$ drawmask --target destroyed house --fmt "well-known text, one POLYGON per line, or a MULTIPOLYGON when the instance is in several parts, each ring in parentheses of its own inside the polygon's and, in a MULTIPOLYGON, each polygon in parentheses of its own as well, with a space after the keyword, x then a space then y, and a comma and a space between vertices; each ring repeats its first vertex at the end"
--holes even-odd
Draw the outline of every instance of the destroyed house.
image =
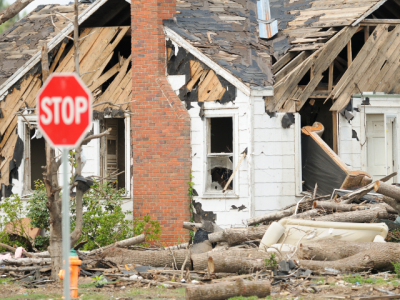
MULTIPOLYGON (((91 4, 80 3, 80 36, 85 38, 80 44, 80 60, 81 76, 95 96, 93 133, 112 126, 113 131, 111 135, 83 146, 86 162, 83 176, 101 176, 117 171, 116 186, 125 188, 127 205, 135 217, 149 214, 162 223, 163 241, 174 242, 187 234, 182 228, 182 222, 190 220, 192 211, 194 222, 213 221, 222 226, 243 226, 246 219, 282 208, 299 200, 318 185, 318 194, 330 194, 335 189, 347 189, 364 184, 398 169, 398 129, 396 101, 399 97, 399 39, 398 1, 321 1, 215 0, 139 1, 135 2, 98 0, 91 4)), ((48 43, 50 72, 73 72, 71 41, 65 37, 72 32, 72 25, 63 15, 72 18, 72 6, 48 6, 37 9, 0 37, 0 62, 3 66, 0 80, 1 110, 1 193, 4 198, 12 193, 29 195, 35 180, 41 178, 40 166, 43 162, 43 140, 35 128, 35 96, 41 85, 40 54, 40 40, 48 43)))

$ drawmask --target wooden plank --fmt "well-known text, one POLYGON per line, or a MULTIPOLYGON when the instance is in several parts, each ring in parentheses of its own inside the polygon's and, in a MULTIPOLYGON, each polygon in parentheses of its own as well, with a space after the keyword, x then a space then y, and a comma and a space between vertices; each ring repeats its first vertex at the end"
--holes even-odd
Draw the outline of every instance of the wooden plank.
POLYGON ((111 52, 107 58, 100 67, 94 74, 91 78, 90 80, 90 84, 89 82, 88 85, 89 87, 93 82, 99 78, 108 64, 109 62, 112 58, 114 54, 114 52, 111 52))
POLYGON ((369 36, 369 30, 370 26, 365 26, 364 29, 364 43, 368 40, 369 36))
MULTIPOLYGON (((113 41, 112 44, 108 44, 104 50, 102 51, 100 55, 88 69, 89 70, 97 70, 114 50, 120 42, 122 38, 126 35, 126 32, 131 29, 130 28, 129 26, 124 26, 126 27, 120 27, 116 28, 117 32, 117 35, 113 41)), ((90 73, 86 75, 88 78, 85 77, 88 83, 89 82, 93 79, 93 74, 95 73, 90 73)))
POLYGON ((349 68, 353 60, 352 53, 352 47, 351 40, 350 40, 347 45, 347 65, 349 68))
POLYGON ((273 74, 275 74, 281 69, 291 60, 298 54, 294 52, 288 52, 283 56, 276 62, 272 65, 273 74))
POLYGON ((313 50, 317 50, 324 46, 326 44, 320 43, 314 43, 316 44, 308 45, 303 45, 291 48, 289 51, 292 52, 306 51, 313 50))
POLYGON ((119 62, 115 65, 105 73, 99 78, 95 81, 93 82, 89 88, 91 92, 92 92, 99 87, 113 76, 121 69, 119 62))
POLYGON ((63 53, 67 44, 67 42, 63 41, 61 45, 53 62, 51 67, 50 68, 49 72, 52 73, 54 72, 55 68, 61 57, 61 56, 63 53))
MULTIPOLYGON (((388 32, 384 25, 379 25, 374 31, 363 47, 355 58, 352 64, 339 81, 334 88, 328 98, 332 98, 334 101, 341 94, 346 87, 352 80, 358 71, 360 67, 364 64, 366 60, 372 60, 375 56, 378 50, 375 46, 377 43, 381 43, 381 41, 385 41, 388 36, 388 32), (374 38, 370 37, 374 36, 374 38)), ((336 111, 338 110, 336 108, 341 106, 342 104, 336 101, 331 108, 331 110, 336 111)))
POLYGON ((393 40, 393 36, 392 34, 395 30, 388 32, 386 27, 381 38, 378 38, 372 42, 372 49, 365 47, 371 39, 368 40, 355 59, 359 58, 358 63, 358 67, 356 71, 352 70, 353 72, 348 75, 347 81, 342 84, 341 91, 340 93, 338 92, 333 95, 333 99, 338 98, 334 104, 331 108, 332 111, 337 109, 337 108, 341 109, 345 106, 354 90, 356 89, 355 84, 359 84, 363 83, 361 88, 363 88, 367 85, 364 84, 371 75, 370 73, 370 69, 376 69, 376 66, 382 65, 383 61, 381 61, 385 59, 385 54, 388 49, 392 44, 393 40), (364 80, 365 76, 368 78, 364 80))
POLYGON ((371 7, 371 8, 364 12, 362 16, 355 21, 352 25, 352 26, 356 26, 368 16, 371 14, 386 2, 388 0, 382 0, 380 1, 371 7))
POLYGON ((335 112, 332 112, 332 119, 333 125, 332 123, 333 135, 333 149, 332 149, 337 155, 338 153, 338 142, 337 144, 338 138, 338 134, 337 130, 338 126, 337 112, 333 111, 335 112))
POLYGON ((311 53, 306 51, 303 51, 291 61, 275 75, 275 81, 276 83, 280 81, 281 80, 295 68, 305 60, 311 53))
POLYGON ((300 110, 319 83, 323 77, 323 73, 329 66, 339 54, 354 34, 359 27, 347 27, 343 29, 325 45, 315 61, 314 66, 315 69, 313 78, 310 81, 299 98, 300 102, 296 104, 296 109, 300 110))
POLYGON ((367 26, 369 25, 374 26, 383 24, 390 25, 398 25, 400 24, 400 20, 398 19, 366 19, 360 24, 363 26, 367 26))
POLYGON ((113 81, 108 87, 107 89, 100 98, 96 102, 110 101, 109 100, 110 96, 112 95, 115 90, 119 85, 125 76, 129 65, 131 62, 131 54, 127 60, 126 60, 121 68, 119 73, 113 81))
POLYGON ((334 63, 332 63, 329 65, 328 80, 328 91, 331 91, 333 86, 333 75, 334 67, 334 63))

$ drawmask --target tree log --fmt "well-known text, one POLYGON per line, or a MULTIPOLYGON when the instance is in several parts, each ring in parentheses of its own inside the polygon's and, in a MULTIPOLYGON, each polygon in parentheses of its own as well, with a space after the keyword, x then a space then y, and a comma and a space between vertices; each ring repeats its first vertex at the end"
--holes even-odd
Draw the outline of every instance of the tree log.
POLYGON ((222 228, 215 224, 215 223, 208 221, 203 221, 203 223, 198 223, 184 222, 183 224, 183 228, 190 230, 195 230, 202 229, 206 231, 211 233, 214 232, 222 231, 222 228))
POLYGON ((2 24, 12 18, 16 16, 21 11, 29 4, 35 0, 18 0, 0 12, 0 24, 2 24))
POLYGON ((348 212, 336 213, 315 218, 316 221, 344 222, 363 223, 368 223, 375 219, 375 218, 384 219, 388 218, 389 215, 386 209, 381 207, 377 207, 372 209, 348 212))
POLYGON ((224 241, 228 242, 230 246, 242 243, 242 242, 257 239, 261 239, 264 235, 269 226, 270 225, 262 225, 262 226, 243 228, 233 228, 225 229, 221 231, 212 233, 208 235, 209 241, 212 243, 224 241))
MULTIPOLYGON (((155 267, 163 267, 167 266, 170 267, 176 263, 177 268, 181 269, 186 257, 188 250, 174 250, 152 251, 139 251, 124 249, 125 248, 110 247, 103 252, 93 257, 88 258, 87 260, 106 259, 118 265, 132 264, 149 265, 155 267)), ((188 259, 185 264, 185 268, 190 267, 190 262, 188 259)))
POLYGON ((225 251, 211 251, 206 253, 198 254, 193 254, 191 257, 193 268, 195 270, 202 271, 208 269, 208 260, 211 256, 214 263, 214 272, 233 273, 244 272, 248 272, 251 270, 257 270, 265 268, 264 261, 265 258, 270 258, 270 254, 265 252, 254 250, 229 250, 225 251))
POLYGON ((287 217, 284 219, 309 219, 313 217, 318 216, 318 210, 314 209, 313 209, 311 210, 310 210, 287 217))
MULTIPOLYGON (((2 247, 8 249, 8 250, 13 252, 14 254, 16 250, 16 248, 10 246, 2 243, 0 243, 0 247, 2 247)), ((23 251, 22 254, 28 257, 33 257, 35 256, 25 251, 23 251)))
POLYGON ((247 225, 249 226, 257 224, 264 222, 279 220, 285 217, 287 217, 291 215, 295 212, 295 207, 292 207, 292 208, 282 211, 275 212, 266 214, 256 217, 248 219, 247 220, 247 225))
POLYGON ((342 202, 338 203, 332 202, 326 202, 314 201, 313 206, 314 208, 318 208, 323 209, 337 211, 345 212, 358 210, 361 209, 361 206, 356 204, 343 204, 342 202))
POLYGON ((97 249, 91 251, 86 255, 94 255, 104 251, 105 250, 111 247, 127 247, 133 245, 139 244, 145 242, 145 236, 146 235, 142 234, 141 235, 124 240, 119 241, 113 244, 97 249))
MULTIPOLYGON (((303 268, 306 268, 319 273, 327 272, 326 268, 332 268, 344 272, 360 272, 367 271, 371 269, 378 271, 388 271, 394 269, 392 263, 397 261, 400 255, 400 251, 397 249, 381 248, 378 250, 370 250, 359 252, 351 256, 339 260, 331 261, 299 260, 298 265, 303 268)), ((336 241, 335 244, 331 244, 330 247, 336 248, 336 241)), ((381 246, 385 243, 376 243, 381 246)))
POLYGON ((270 294, 271 290, 271 286, 269 280, 257 281, 246 281, 242 279, 238 279, 233 282, 223 282, 205 285, 199 285, 191 286, 187 287, 186 292, 186 300, 222 300, 227 299, 238 296, 248 297, 252 296, 256 296, 259 298, 264 298, 270 294))
POLYGON ((390 197, 383 195, 382 200, 384 203, 388 205, 388 207, 386 207, 387 211, 390 213, 400 214, 400 202, 398 202, 394 199, 390 197))
POLYGON ((28 271, 39 270, 47 266, 32 266, 18 267, 14 267, 8 266, 6 267, 0 267, 0 272, 3 271, 16 271, 14 272, 28 271))
POLYGON ((347 257, 350 257, 360 252, 370 251, 372 252, 384 250, 382 251, 387 252, 400 252, 400 244, 396 243, 385 243, 363 242, 352 242, 330 239, 326 240, 321 240, 317 242, 308 244, 302 244, 299 248, 297 254, 298 258, 304 260, 329 261, 333 261, 343 259, 347 257))
POLYGON ((382 201, 383 201, 388 204, 396 210, 399 215, 400 213, 400 188, 396 187, 396 186, 385 183, 381 181, 377 181, 374 186, 374 191, 383 195, 382 201))
POLYGON ((3 263, 7 265, 22 266, 26 266, 38 264, 50 264, 51 262, 51 258, 20 258, 18 259, 9 259, 3 260, 3 263))

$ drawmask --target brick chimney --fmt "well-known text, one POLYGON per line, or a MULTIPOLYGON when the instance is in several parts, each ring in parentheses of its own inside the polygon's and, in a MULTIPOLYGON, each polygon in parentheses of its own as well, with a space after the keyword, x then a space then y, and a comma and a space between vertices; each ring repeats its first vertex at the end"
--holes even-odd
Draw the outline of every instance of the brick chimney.
POLYGON ((187 241, 188 232, 182 228, 182 223, 190 219, 188 188, 191 167, 190 122, 189 114, 180 100, 173 91, 166 78, 166 51, 162 20, 173 17, 176 12, 176 0, 132 0, 131 5, 132 35, 132 101, 132 127, 133 189, 133 217, 141 217, 148 214, 154 219, 160 221, 162 228, 161 243, 171 244, 187 241))

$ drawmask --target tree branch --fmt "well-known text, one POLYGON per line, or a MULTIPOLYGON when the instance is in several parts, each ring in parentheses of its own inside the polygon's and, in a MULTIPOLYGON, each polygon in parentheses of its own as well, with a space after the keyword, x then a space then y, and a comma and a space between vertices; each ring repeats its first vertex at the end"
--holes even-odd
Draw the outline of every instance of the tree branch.
POLYGON ((113 128, 110 128, 108 129, 102 133, 96 135, 92 135, 88 137, 85 138, 82 142, 82 144, 86 143, 92 140, 93 139, 101 138, 102 137, 106 135, 109 135, 112 129, 113 128))
POLYGON ((12 18, 19 14, 19 12, 23 10, 27 5, 34 1, 35 0, 17 0, 12 4, 2 11, 0 13, 0 24, 2 24, 12 18))

